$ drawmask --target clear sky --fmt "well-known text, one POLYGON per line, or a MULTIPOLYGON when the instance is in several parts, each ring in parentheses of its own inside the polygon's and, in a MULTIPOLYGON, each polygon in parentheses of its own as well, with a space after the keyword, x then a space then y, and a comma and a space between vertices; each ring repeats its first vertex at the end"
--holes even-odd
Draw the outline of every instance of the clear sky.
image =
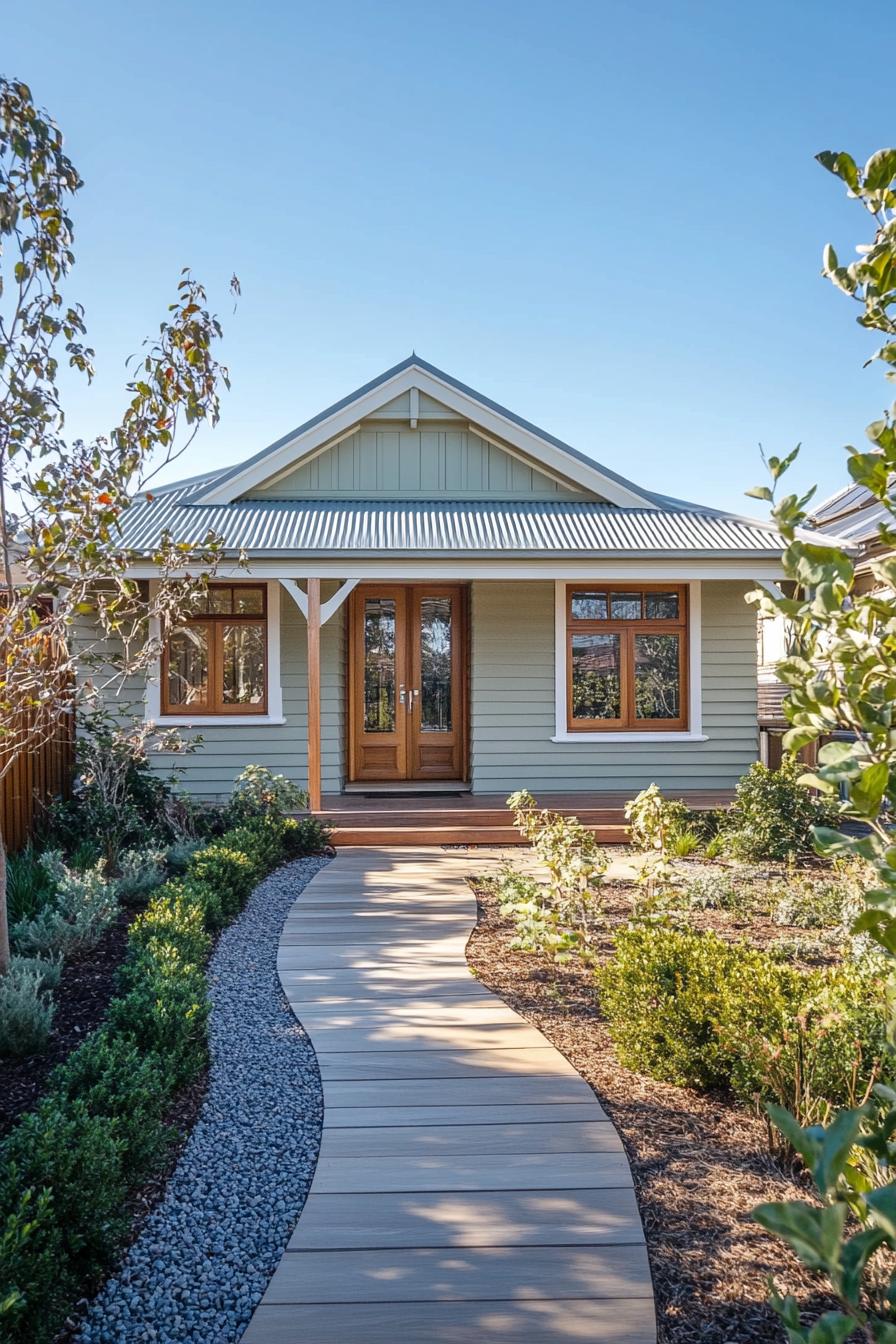
POLYGON ((870 0, 853 26, 840 0, 649 0, 645 3, 503 0, 158 1, 149 7, 103 0, 46 0, 39 6, 6 6, 1 65, 28 84, 61 125, 86 185, 76 200, 77 254, 70 296, 84 302, 101 372, 91 394, 71 397, 70 428, 87 436, 116 419, 126 358, 160 319, 183 264, 205 280, 226 327, 223 354, 234 380, 217 431, 202 435, 172 475, 189 475, 244 458, 416 349, 423 357, 646 487, 743 512, 762 510, 742 493, 763 478, 757 444, 779 454, 804 443, 797 485, 817 481, 823 496, 846 481, 842 452, 893 397, 878 368, 861 369, 874 339, 855 325, 852 304, 819 277, 822 244, 833 241, 843 257, 868 236, 866 218, 812 158, 821 148, 847 149, 859 159, 896 140, 892 87, 876 57, 896 40, 895 8, 870 0), (234 271, 244 294, 235 315, 226 289, 234 271))

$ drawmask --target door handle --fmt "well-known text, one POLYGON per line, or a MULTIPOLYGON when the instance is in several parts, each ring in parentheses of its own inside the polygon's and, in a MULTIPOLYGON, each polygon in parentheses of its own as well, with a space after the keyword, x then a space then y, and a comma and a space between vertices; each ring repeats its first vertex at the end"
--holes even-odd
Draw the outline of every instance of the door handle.
POLYGON ((413 713, 415 700, 420 694, 419 689, 409 689, 407 693, 407 705, 408 713, 413 713))
POLYGON ((406 703, 406 690, 404 684, 400 684, 399 689, 399 703, 404 704, 406 703))

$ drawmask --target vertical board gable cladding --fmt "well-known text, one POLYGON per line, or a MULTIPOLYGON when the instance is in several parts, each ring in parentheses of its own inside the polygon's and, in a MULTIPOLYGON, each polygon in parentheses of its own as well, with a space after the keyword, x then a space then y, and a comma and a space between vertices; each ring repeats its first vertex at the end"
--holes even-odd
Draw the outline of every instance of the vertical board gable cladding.
POLYGON ((368 420, 353 435, 244 495, 243 499, 335 499, 344 498, 454 500, 488 499, 545 501, 589 498, 580 489, 556 479, 463 426, 422 426, 416 429, 368 420))

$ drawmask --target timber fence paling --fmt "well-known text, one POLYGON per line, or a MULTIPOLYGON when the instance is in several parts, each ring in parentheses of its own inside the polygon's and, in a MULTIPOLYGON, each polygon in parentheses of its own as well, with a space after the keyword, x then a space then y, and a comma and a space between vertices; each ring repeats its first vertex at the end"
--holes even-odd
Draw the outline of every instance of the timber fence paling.
POLYGON ((33 833, 44 806, 56 796, 67 797, 70 791, 74 770, 74 737, 70 716, 65 715, 55 726, 52 732, 33 746, 19 752, 11 767, 0 780, 0 830, 7 850, 12 853, 24 846, 33 833))

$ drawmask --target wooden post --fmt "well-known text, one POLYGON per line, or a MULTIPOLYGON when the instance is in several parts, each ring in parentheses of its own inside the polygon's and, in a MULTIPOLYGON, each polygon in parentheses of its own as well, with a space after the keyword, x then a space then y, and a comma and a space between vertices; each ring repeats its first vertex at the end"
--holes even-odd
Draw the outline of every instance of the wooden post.
POLYGON ((308 700, 308 741, 307 746, 309 806, 312 813, 321 811, 321 701, 320 646, 321 615, 320 606, 320 578, 309 578, 307 590, 308 600, 307 625, 308 700))

